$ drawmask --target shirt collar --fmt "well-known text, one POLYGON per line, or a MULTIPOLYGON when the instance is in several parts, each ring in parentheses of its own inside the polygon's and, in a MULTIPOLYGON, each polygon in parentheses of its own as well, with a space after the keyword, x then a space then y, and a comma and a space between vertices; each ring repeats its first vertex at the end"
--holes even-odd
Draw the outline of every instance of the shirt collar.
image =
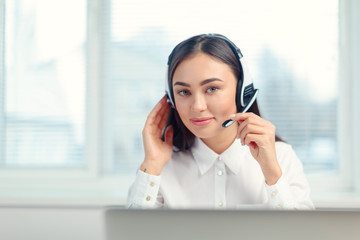
POLYGON ((239 172, 241 167, 241 163, 244 159, 246 147, 241 145, 239 138, 235 140, 232 145, 221 154, 220 155, 215 152, 206 145, 201 139, 196 137, 193 145, 191 151, 202 175, 206 173, 214 164, 217 160, 219 156, 221 159, 230 170, 235 174, 239 172))

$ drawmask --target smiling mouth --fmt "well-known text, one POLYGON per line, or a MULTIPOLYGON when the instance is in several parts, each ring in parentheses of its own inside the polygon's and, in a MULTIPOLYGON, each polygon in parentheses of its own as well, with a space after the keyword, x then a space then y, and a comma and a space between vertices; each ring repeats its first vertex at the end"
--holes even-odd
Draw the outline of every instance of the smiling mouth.
POLYGON ((214 118, 212 117, 208 118, 191 118, 190 120, 194 125, 198 126, 202 126, 206 125, 211 122, 214 118))

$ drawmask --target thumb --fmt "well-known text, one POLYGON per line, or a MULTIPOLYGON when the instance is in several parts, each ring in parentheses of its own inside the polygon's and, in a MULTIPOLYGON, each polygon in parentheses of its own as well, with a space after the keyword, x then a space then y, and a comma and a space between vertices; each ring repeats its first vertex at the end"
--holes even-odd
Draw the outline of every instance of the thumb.
POLYGON ((170 127, 169 125, 165 131, 165 143, 170 146, 173 146, 173 128, 170 124, 170 127))

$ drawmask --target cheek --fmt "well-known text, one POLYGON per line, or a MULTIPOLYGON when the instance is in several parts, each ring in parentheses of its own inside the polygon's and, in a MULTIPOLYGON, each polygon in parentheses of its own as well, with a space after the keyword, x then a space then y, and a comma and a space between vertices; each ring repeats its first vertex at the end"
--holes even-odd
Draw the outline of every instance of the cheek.
POLYGON ((213 99, 211 102, 211 104, 207 105, 210 107, 211 105, 211 111, 220 115, 223 115, 226 119, 227 117, 227 116, 236 112, 236 106, 235 99, 235 95, 231 94, 226 95, 228 96, 224 96, 220 98, 213 99))
POLYGON ((176 109, 179 115, 182 120, 186 119, 188 114, 189 114, 188 111, 189 107, 187 106, 186 101, 176 101, 176 100, 175 98, 176 105, 176 109))

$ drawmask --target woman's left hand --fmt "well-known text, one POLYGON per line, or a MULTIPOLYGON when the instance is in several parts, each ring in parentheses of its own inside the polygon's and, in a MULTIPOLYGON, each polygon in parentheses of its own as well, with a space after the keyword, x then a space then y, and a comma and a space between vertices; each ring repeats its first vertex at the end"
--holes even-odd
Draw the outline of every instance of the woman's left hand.
POLYGON ((237 136, 241 141, 243 145, 249 146, 252 156, 256 159, 260 166, 262 170, 267 184, 271 185, 275 184, 282 174, 281 169, 278 163, 276 155, 275 142, 275 126, 270 122, 263 119, 257 115, 253 113, 237 113, 232 115, 231 119, 239 122, 239 124, 237 136))

